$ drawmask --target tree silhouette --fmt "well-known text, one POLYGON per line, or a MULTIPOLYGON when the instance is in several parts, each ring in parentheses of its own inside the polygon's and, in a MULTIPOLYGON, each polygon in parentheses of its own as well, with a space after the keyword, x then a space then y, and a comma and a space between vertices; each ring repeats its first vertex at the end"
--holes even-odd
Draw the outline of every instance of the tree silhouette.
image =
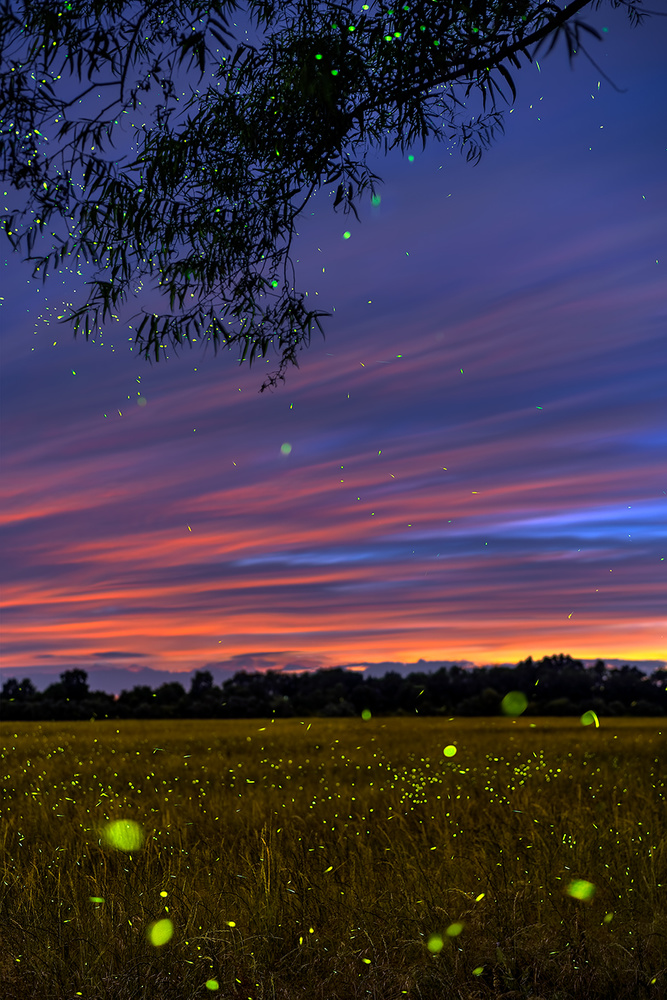
POLYGON ((206 695, 212 693, 213 689, 213 677, 210 671, 206 670, 196 671, 191 679, 190 691, 189 694, 191 699, 196 699, 206 695))
POLYGON ((88 693, 87 671, 76 668, 77 669, 67 670, 60 674, 60 679, 63 689, 65 697, 75 701, 81 701, 88 693))
POLYGON ((252 673, 238 672, 217 688, 209 670, 194 671, 188 695, 179 682, 165 683, 155 691, 145 684, 123 691, 117 700, 101 691, 87 692, 86 672, 73 670, 61 674, 61 682, 48 686, 44 692, 37 692, 29 680, 6 679, 0 693, 0 714, 3 720, 107 718, 260 718, 358 715, 368 708, 374 715, 500 715, 502 698, 510 692, 522 691, 528 699, 527 716, 578 715, 592 711, 601 716, 667 716, 667 670, 660 668, 648 677, 631 665, 609 670, 601 659, 589 668, 569 655, 557 654, 534 662, 531 657, 517 664, 467 669, 442 667, 433 673, 420 671, 403 676, 395 672, 367 678, 341 667, 291 674, 273 671, 252 673))
POLYGON ((5 700, 9 701, 13 700, 23 702, 35 697, 37 692, 32 682, 29 678, 24 678, 20 683, 14 678, 8 678, 3 684, 0 694, 0 700, 5 700))
POLYGON ((645 15, 640 0, 574 0, 561 8, 554 0, 411 0, 394 7, 383 0, 354 5, 309 0, 247 0, 252 19, 273 31, 258 48, 240 43, 232 56, 219 60, 216 85, 201 93, 198 87, 182 111, 195 105, 195 116, 171 128, 173 77, 176 55, 179 67, 188 54, 204 76, 209 35, 232 54, 226 12, 236 10, 236 0, 214 0, 207 3, 149 0, 131 15, 127 0, 68 0, 64 5, 6 0, 0 6, 1 177, 17 189, 29 189, 30 203, 20 214, 34 216, 28 229, 20 233, 15 211, 3 220, 3 228, 16 251, 23 239, 44 281, 51 258, 55 269, 74 252, 109 276, 91 281, 92 290, 85 305, 60 319, 88 337, 124 303, 144 274, 159 276, 159 287, 169 295, 169 310, 161 314, 143 308, 134 341, 147 359, 165 357, 168 344, 175 350, 185 342, 242 347, 241 362, 266 356, 270 344, 283 353, 278 371, 267 377, 259 392, 283 379, 288 362, 298 367, 296 353, 309 343, 313 325, 332 313, 306 309, 303 294, 294 289, 294 268, 289 255, 297 219, 312 195, 321 185, 337 184, 334 207, 358 215, 354 201, 378 180, 365 163, 354 160, 359 145, 379 145, 384 138, 385 152, 432 136, 441 141, 461 136, 461 151, 477 164, 497 128, 502 130, 502 112, 495 107, 504 87, 517 97, 510 69, 530 60, 551 35, 550 52, 560 35, 566 42, 570 61, 581 50, 592 61, 581 41, 582 30, 598 38, 600 33, 575 17, 585 6, 625 7, 634 25, 645 15), (124 159, 103 160, 104 143, 130 106, 136 111, 139 92, 149 91, 155 81, 164 92, 156 120, 137 130, 144 133, 139 157, 121 168, 124 159), (31 254, 38 227, 41 234, 55 214, 67 220, 67 236, 42 257, 31 254), (481 91, 484 110, 490 99, 490 112, 468 121, 460 121, 455 86, 481 91), (103 87, 113 98, 93 120, 71 118, 78 100, 103 87), (90 82, 79 96, 67 101, 61 95, 64 72, 90 82), (80 197, 71 173, 77 161, 84 171, 80 197), (55 142, 71 134, 63 149, 53 153, 55 142), (64 57, 59 73, 52 67, 58 57, 64 57), (51 165, 59 152, 62 170, 51 165))

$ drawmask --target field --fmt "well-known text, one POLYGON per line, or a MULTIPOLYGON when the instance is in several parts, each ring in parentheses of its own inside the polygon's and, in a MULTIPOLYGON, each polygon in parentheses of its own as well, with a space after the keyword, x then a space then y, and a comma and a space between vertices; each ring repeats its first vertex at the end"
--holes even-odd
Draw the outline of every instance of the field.
POLYGON ((2 1000, 182 1000, 216 996, 226 1000, 469 1000, 486 997, 599 1000, 667 997, 666 725, 658 719, 602 719, 599 727, 568 718, 406 718, 2 723, 2 842, 0 890, 0 975, 2 1000))

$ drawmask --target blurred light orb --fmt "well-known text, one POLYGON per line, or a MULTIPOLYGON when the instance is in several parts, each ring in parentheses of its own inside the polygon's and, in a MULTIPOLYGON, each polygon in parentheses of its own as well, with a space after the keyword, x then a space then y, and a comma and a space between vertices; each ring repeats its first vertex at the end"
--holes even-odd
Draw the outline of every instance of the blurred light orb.
POLYGON ((570 882, 567 887, 567 894, 572 898, 584 901, 590 901, 595 893, 595 885, 587 880, 579 879, 570 882))
POLYGON ((142 846, 144 838, 142 828, 137 822, 130 820, 117 820, 108 824, 104 831, 104 838, 108 845, 117 849, 128 852, 139 848, 142 846))
POLYGON ((501 710, 504 715, 509 716, 519 716, 524 712, 528 704, 528 700, 525 694, 520 691, 511 691, 501 700, 501 710))
POLYGON ((174 931, 172 920, 167 919, 161 919, 150 924, 147 930, 147 937, 151 944, 157 947, 163 946, 172 938, 174 931))

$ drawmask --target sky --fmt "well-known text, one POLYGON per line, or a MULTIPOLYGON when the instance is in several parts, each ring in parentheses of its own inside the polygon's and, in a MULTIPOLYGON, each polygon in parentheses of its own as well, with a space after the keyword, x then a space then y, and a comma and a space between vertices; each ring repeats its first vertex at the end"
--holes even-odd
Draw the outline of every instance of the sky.
MULTIPOLYGON (((298 289, 331 315, 275 390, 257 391, 280 357, 239 365, 237 352, 188 349, 154 365, 139 357, 125 319, 159 295, 153 291, 88 343, 56 320, 68 303, 83 304, 93 272, 70 258, 42 284, 0 231, 2 651, 0 679, 29 677, 41 690, 66 669, 86 669, 90 687, 114 693, 139 683, 186 680, 194 670, 209 669, 217 681, 241 669, 309 670, 340 665, 371 674, 459 663, 485 665, 555 654, 655 669, 667 659, 667 401, 667 65, 667 17, 653 16, 633 28, 624 12, 606 5, 582 15, 604 38, 586 37, 585 47, 621 93, 580 52, 569 67, 564 41, 514 74, 518 100, 478 167, 466 162, 454 140, 368 153, 367 164, 382 180, 378 206, 367 191, 356 219, 333 209, 334 186, 319 190, 304 213, 292 251, 298 289)), ((132 149, 132 130, 117 133, 117 156, 132 149)), ((2 213, 16 204, 16 193, 4 183, 2 213)), ((229 25, 240 40, 249 22, 237 16, 229 25)))

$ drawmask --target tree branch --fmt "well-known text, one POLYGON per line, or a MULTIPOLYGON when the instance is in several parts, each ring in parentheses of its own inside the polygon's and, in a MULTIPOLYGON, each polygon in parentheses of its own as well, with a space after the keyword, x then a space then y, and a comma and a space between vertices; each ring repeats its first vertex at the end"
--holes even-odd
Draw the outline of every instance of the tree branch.
MULTIPOLYGON (((540 41, 556 29, 567 22, 574 14, 594 1, 592 0, 574 0, 554 17, 531 35, 510 45, 505 45, 491 56, 485 55, 467 61, 456 70, 437 77, 427 85, 423 83, 417 87, 406 90, 401 89, 400 94, 402 98, 416 97, 438 85, 454 81, 463 76, 468 77, 477 70, 489 68, 490 65, 496 65, 513 56, 520 51, 524 51, 529 46, 540 41)), ((370 98, 355 108, 352 117, 356 117, 361 113, 374 107, 375 102, 370 98)), ((394 99, 391 89, 386 96, 385 103, 394 99)), ((549 0, 541 9, 556 6, 549 0)), ((525 52, 531 62, 532 58, 529 53, 525 52)), ((394 91, 401 85, 394 86, 394 91)))

